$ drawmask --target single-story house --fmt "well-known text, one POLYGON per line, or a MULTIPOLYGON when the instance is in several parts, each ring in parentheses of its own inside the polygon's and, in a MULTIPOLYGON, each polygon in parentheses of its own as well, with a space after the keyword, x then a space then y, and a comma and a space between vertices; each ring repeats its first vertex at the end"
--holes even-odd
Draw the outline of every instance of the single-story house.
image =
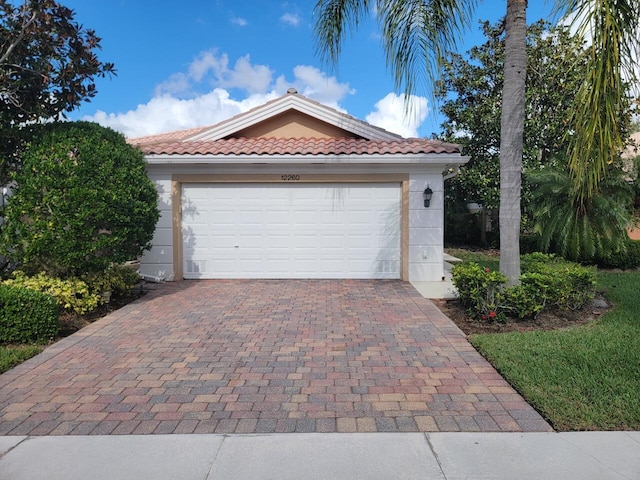
POLYGON ((321 104, 290 89, 286 94, 216 125, 128 140, 143 149, 150 179, 157 185, 161 215, 151 248, 141 259, 141 275, 169 280, 228 278, 312 278, 401 279, 414 282, 443 280, 443 185, 445 177, 467 161, 457 145, 419 138, 404 138, 321 104))

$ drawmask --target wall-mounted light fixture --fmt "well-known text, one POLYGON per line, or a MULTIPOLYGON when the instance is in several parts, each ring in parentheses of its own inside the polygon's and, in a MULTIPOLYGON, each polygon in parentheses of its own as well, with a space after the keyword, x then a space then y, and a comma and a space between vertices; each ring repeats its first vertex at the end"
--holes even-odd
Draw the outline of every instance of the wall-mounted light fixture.
POLYGON ((424 207, 427 208, 430 206, 430 202, 432 198, 433 193, 432 189, 428 186, 424 191, 423 193, 424 197, 424 207))

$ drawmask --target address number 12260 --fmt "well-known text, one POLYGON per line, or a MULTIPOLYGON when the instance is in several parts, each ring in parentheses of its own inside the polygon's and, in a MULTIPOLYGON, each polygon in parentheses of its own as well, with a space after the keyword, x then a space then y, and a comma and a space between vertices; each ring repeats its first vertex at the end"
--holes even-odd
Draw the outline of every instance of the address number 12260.
POLYGON ((283 181, 300 181, 300 175, 297 175, 287 174, 285 175, 281 175, 282 182, 283 181))

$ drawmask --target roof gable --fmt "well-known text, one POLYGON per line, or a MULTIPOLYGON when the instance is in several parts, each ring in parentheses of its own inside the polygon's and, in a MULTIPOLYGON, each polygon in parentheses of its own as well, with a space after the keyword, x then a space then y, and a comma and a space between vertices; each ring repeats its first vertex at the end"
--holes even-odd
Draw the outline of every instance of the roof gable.
POLYGON ((248 111, 212 126, 184 139, 184 141, 208 141, 229 138, 263 136, 272 136, 273 130, 272 124, 280 124, 280 130, 283 126, 283 119, 290 122, 295 118, 295 122, 306 127, 301 130, 309 129, 314 131, 314 136, 321 136, 361 138, 368 140, 400 140, 401 136, 371 125, 353 117, 321 104, 297 93, 296 89, 289 89, 287 94, 248 111))

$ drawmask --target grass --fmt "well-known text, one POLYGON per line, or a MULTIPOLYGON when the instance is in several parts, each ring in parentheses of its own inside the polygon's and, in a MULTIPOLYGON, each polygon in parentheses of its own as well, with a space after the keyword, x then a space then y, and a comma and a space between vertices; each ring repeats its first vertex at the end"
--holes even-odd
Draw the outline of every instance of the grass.
POLYGON ((559 431, 596 430, 640 430, 640 303, 636 300, 640 287, 640 272, 602 272, 598 272, 598 285, 615 307, 596 322, 580 327, 557 331, 476 335, 470 338, 472 343, 523 396, 559 431))
POLYGON ((485 251, 475 251, 463 249, 451 248, 447 248, 445 251, 449 254, 465 262, 474 262, 483 267, 487 267, 493 270, 498 270, 499 266, 499 257, 497 253, 493 254, 490 254, 485 251))
POLYGON ((25 345, 23 346, 0 346, 0 374, 5 372, 10 369, 36 355, 42 351, 45 347, 32 345, 25 345))

